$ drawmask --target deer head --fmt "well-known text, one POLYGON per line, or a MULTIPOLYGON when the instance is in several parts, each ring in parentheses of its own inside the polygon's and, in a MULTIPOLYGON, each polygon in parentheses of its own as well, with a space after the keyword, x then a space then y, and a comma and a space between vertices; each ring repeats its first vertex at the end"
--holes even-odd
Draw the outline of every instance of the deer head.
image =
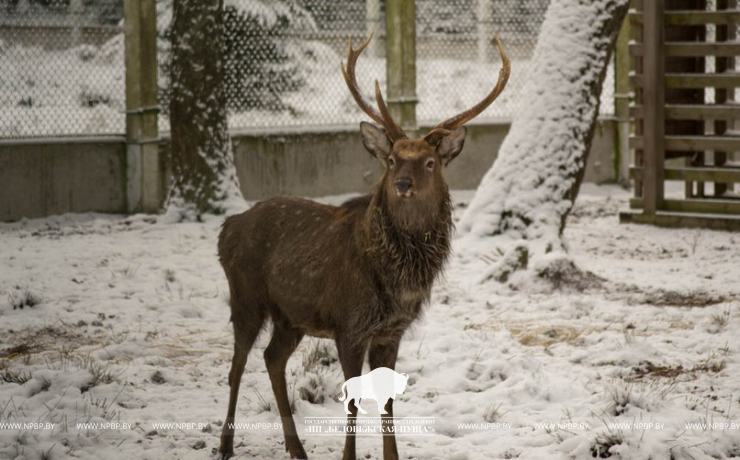
POLYGON ((360 123, 364 147, 385 165, 385 171, 382 184, 389 199, 406 200, 420 197, 422 202, 427 195, 433 193, 443 184, 442 171, 462 150, 467 130, 463 125, 481 113, 498 97, 505 87, 510 74, 510 62, 497 35, 495 39, 503 62, 496 85, 486 97, 473 107, 438 124, 421 139, 410 139, 403 130, 392 118, 385 103, 377 79, 375 83, 375 97, 379 112, 364 100, 358 88, 355 75, 356 60, 372 39, 372 33, 355 51, 350 38, 347 66, 342 65, 343 76, 354 99, 360 108, 381 127, 365 122, 360 123))

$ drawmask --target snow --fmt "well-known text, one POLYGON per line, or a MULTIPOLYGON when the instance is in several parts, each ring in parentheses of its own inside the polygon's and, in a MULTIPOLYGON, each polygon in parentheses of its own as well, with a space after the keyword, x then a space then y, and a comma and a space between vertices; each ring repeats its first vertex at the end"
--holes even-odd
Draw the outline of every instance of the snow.
MULTIPOLYGON (((569 195, 585 162, 587 134, 595 121, 599 104, 590 87, 598 83, 608 64, 611 37, 603 32, 613 20, 616 12, 624 7, 626 0, 601 0, 590 2, 575 2, 568 0, 554 0, 548 9, 532 59, 531 77, 516 97, 521 109, 514 121, 493 166, 485 175, 461 223, 460 230, 472 239, 498 239, 502 245, 517 248, 524 253, 529 253, 530 267, 543 267, 562 257, 563 251, 560 236, 561 220, 572 205, 569 195)), ((508 249, 505 262, 511 263, 512 249, 508 249)))
MULTIPOLYGON (((425 315, 404 337, 396 370, 410 375, 406 391, 395 402, 396 417, 434 417, 436 432, 432 436, 398 435, 399 451, 404 458, 523 459, 591 458, 593 453, 626 459, 727 458, 740 455, 740 382, 738 292, 740 246, 737 233, 617 224, 616 211, 628 201, 629 193, 616 187, 584 186, 564 236, 575 264, 607 281, 585 290, 548 288, 544 283, 526 291, 516 284, 477 283, 478 276, 497 255, 467 239, 456 238, 445 277, 438 282, 425 315), (463 429, 458 423, 511 423, 509 429, 463 429), (610 423, 662 423, 661 429, 609 428, 610 423), (687 429, 685 423, 736 423, 735 428, 687 429), (572 423, 571 427, 542 427, 534 423, 572 423)), ((0 225, 0 423, 55 423, 54 429, 0 429, 0 458, 45 458, 117 459, 206 458, 217 445, 228 397, 227 381, 233 338, 228 318, 227 283, 216 257, 216 239, 223 217, 205 216, 204 222, 169 223, 162 217, 82 214, 51 217, 0 225), (76 422, 131 424, 131 429, 77 429, 76 422), (158 422, 196 423, 207 428, 154 429, 158 422), (29 298, 36 305, 12 309, 29 298)), ((345 416, 338 398, 343 381, 333 342, 306 337, 289 363, 287 377, 300 431, 307 416, 345 416)), ((237 410, 237 422, 276 423, 279 418, 262 357, 270 333, 264 333, 250 355, 237 410)), ((244 458, 287 458, 280 429, 236 430, 235 451, 244 458)), ((311 458, 341 458, 343 437, 300 435, 311 458)), ((359 458, 381 458, 383 444, 377 435, 358 438, 359 458)), ((474 194, 469 191, 452 193, 457 219, 474 194)), ((370 416, 378 416, 374 404, 364 404, 370 416)), ((348 197, 327 197, 324 202, 339 203, 348 197)))

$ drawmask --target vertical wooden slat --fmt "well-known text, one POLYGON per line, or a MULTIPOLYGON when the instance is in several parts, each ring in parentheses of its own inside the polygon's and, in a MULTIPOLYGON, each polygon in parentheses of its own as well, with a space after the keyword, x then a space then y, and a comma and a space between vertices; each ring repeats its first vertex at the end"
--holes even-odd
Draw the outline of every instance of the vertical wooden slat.
MULTIPOLYGON (((716 42, 734 41, 736 37, 736 26, 721 25, 716 27, 716 42)), ((730 57, 716 57, 716 72, 720 73, 728 71, 734 71, 735 65, 735 59, 730 57)), ((715 89, 715 104, 723 104, 729 101, 734 101, 734 89, 730 90, 724 89, 715 89)), ((728 128, 728 122, 725 120, 719 120, 714 122, 714 135, 722 135, 726 133, 728 128)), ((727 152, 714 151, 714 166, 724 166, 727 162, 727 152)), ((734 9, 737 5, 737 0, 717 0, 717 10, 730 9, 734 9)), ((721 183, 714 183, 714 196, 722 196, 727 192, 728 188, 727 184, 721 183)))
POLYGON ((665 0, 655 0, 643 3, 643 37, 644 43, 643 72, 644 79, 643 92, 643 104, 645 112, 643 120, 644 154, 644 170, 643 197, 644 213, 652 215, 662 208, 664 196, 664 158, 665 154, 664 145, 665 120, 664 107, 664 70, 665 66, 663 49, 664 39, 664 20, 665 0))
MULTIPOLYGON (((706 26, 684 25, 666 25, 664 35, 666 42, 682 42, 699 43, 706 41, 706 26)), ((669 73, 696 74, 705 73, 705 57, 677 56, 666 56, 665 61, 665 71, 669 73)), ((704 88, 665 88, 664 99, 665 104, 690 104, 695 105, 704 104, 704 88)), ((705 123, 701 120, 665 120, 665 135, 695 135, 699 136, 705 134, 705 123)), ((707 0, 666 0, 665 6, 667 10, 675 10, 705 12, 707 5, 707 0)), ((666 158, 677 157, 684 157, 686 167, 703 165, 704 153, 700 151, 690 152, 671 152, 669 149, 666 153, 666 158)), ((694 190, 695 183, 688 180, 685 184, 685 196, 689 198, 697 195, 694 190)), ((703 185, 696 184, 698 191, 703 191, 703 185)))

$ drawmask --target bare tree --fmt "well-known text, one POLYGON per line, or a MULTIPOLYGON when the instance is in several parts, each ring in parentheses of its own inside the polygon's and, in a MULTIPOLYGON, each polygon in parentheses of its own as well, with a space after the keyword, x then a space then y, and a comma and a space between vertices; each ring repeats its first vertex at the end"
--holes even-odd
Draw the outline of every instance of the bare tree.
POLYGON ((228 130, 223 72, 224 36, 223 0, 173 0, 173 16, 170 33, 171 41, 170 81, 171 87, 170 108, 172 181, 168 206, 176 209, 188 217, 197 217, 204 213, 224 213, 226 200, 239 194, 228 130))
POLYGON ((628 0, 552 0, 546 15, 534 53, 531 75, 522 92, 521 111, 516 117, 494 164, 485 176, 459 226, 463 239, 490 239, 490 245, 499 249, 504 257, 491 268, 488 278, 504 281, 516 270, 532 269, 541 274, 552 268, 555 261, 567 260, 562 239, 567 217, 579 191, 599 112, 599 97, 617 36, 628 9, 628 0))

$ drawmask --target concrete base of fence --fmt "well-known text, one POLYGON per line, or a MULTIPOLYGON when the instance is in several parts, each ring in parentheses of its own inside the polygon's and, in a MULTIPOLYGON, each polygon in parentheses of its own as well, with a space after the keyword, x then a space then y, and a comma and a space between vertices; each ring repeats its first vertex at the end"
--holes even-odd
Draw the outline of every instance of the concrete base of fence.
MULTIPOLYGON (((243 195, 249 200, 259 200, 278 195, 321 196, 367 191, 379 178, 381 171, 380 163, 368 154, 362 145, 359 135, 359 127, 354 125, 313 131, 304 128, 286 129, 267 133, 263 130, 251 132, 245 131, 232 134, 235 161, 243 195)), ((452 189, 475 189, 491 166, 510 126, 509 122, 493 123, 468 123, 468 133, 463 152, 447 168, 445 175, 452 189)), ((616 123, 608 118, 599 121, 586 171, 585 182, 603 183, 617 181, 615 139, 616 123)), ((423 133, 432 128, 423 124, 418 131, 423 133)))
MULTIPOLYGON (((127 185, 126 146, 123 138, 52 139, 0 142, 0 222, 72 212, 125 213, 127 209, 127 185)), ((232 135, 237 170, 243 195, 249 200, 259 200, 277 195, 320 196, 368 191, 381 174, 380 165, 364 150, 359 135, 359 126, 314 129, 298 128, 267 132, 236 132, 232 135)), ((469 132, 463 152, 448 168, 445 175, 452 189, 474 189, 491 166, 509 128, 509 123, 482 123, 469 123, 469 132)), ((615 166, 615 121, 606 119, 599 122, 586 171, 585 181, 596 183, 612 182, 619 179, 615 166)), ((422 124, 420 132, 431 128, 422 124)))
POLYGON ((52 139, 21 141, 0 141, 0 221, 13 221, 23 217, 32 218, 72 212, 126 213, 126 146, 123 137, 92 139, 52 139))

